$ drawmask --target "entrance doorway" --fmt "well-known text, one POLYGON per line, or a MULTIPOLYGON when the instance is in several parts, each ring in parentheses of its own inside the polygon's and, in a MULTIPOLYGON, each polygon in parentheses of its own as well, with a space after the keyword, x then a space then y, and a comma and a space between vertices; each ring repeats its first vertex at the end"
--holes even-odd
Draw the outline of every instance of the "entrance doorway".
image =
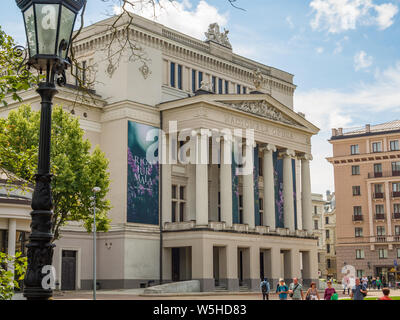
POLYGON ((172 281, 175 282, 179 281, 180 279, 180 252, 179 248, 172 248, 172 281))
POLYGON ((191 247, 181 247, 179 248, 172 248, 171 251, 172 264, 171 273, 171 277, 173 282, 184 281, 191 280, 192 274, 192 265, 191 261, 192 257, 191 251, 191 247))
POLYGON ((62 250, 62 260, 61 283, 61 289, 64 290, 75 290, 76 288, 76 251, 70 250, 62 250))

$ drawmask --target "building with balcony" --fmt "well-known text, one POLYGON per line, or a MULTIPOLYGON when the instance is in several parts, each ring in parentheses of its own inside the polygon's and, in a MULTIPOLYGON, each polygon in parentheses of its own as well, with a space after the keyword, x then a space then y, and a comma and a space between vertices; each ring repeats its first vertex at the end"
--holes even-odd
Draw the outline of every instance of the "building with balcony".
POLYGON ((348 130, 338 129, 333 129, 330 141, 333 147, 333 156, 327 159, 334 166, 336 208, 337 242, 336 250, 337 256, 337 268, 341 269, 344 264, 350 264, 356 268, 358 276, 381 276, 387 283, 400 280, 396 262, 400 257, 400 156, 399 142, 400 138, 400 121, 393 121, 387 123, 348 130))
POLYGON ((325 242, 325 246, 326 256, 325 254, 326 262, 326 272, 327 278, 332 279, 330 278, 341 280, 338 277, 337 269, 336 248, 336 207, 335 192, 326 191, 326 202, 324 210, 323 218, 324 222, 325 242))
MULTIPOLYGON (((75 43, 75 55, 81 65, 91 67, 83 79, 93 79, 90 99, 79 99, 75 80, 68 76, 68 86, 60 88, 54 102, 77 116, 92 146, 98 144, 110 161, 111 189, 108 196, 112 206, 109 216, 112 220, 110 230, 97 236, 97 278, 101 288, 137 288, 164 281, 200 280, 202 291, 211 291, 217 287, 232 291, 239 290, 239 286, 252 290, 259 290, 259 278, 268 277, 274 287, 279 278, 301 277, 305 284, 318 279, 317 240, 313 235, 310 173, 311 139, 319 130, 300 113, 294 111, 293 96, 296 87, 291 74, 235 54, 229 42, 216 24, 211 25, 205 41, 196 39, 134 14, 133 22, 128 28, 127 19, 118 20, 119 38, 129 32, 130 38, 146 55, 146 62, 129 58, 129 51, 115 64, 110 64, 104 49, 111 37, 110 25, 115 17, 84 28, 75 43), (154 137, 145 140, 156 132, 162 143, 160 155, 169 155, 160 165, 148 162, 148 152, 155 145, 160 147, 154 137), (231 156, 236 145, 246 160, 244 164, 231 156), (229 132, 242 131, 253 129, 253 136, 229 136, 229 132), (216 137, 209 132, 224 133, 216 137), (248 169, 245 174, 238 174, 242 169, 248 169), (184 154, 189 162, 181 161, 184 154), (211 157, 222 161, 208 161, 211 157)), ((92 285, 92 237, 76 222, 63 228, 61 240, 55 242, 54 263, 61 289, 90 289, 92 285)), ((26 102, 38 109, 41 102, 33 88, 20 94, 26 102)), ((0 115, 4 116, 19 105, 10 100, 8 107, 0 108, 0 115)))

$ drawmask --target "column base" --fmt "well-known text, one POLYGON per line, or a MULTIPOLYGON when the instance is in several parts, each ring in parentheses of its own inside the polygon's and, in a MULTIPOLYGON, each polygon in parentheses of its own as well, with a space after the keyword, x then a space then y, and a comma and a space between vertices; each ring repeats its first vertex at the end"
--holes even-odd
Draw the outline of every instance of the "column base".
POLYGON ((237 279, 225 279, 226 286, 228 291, 234 292, 238 292, 239 290, 239 280, 237 279))
POLYGON ((196 279, 200 281, 200 288, 201 292, 214 292, 215 288, 215 279, 211 278, 213 279, 196 279))
POLYGON ((260 291, 260 286, 261 280, 259 279, 245 279, 244 281, 247 285, 249 289, 249 291, 253 292, 257 292, 260 291))

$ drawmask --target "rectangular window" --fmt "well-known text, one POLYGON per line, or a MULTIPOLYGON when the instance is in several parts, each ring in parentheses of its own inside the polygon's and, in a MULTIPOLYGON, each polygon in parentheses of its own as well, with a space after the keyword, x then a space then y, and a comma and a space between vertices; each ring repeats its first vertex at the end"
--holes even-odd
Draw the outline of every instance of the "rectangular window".
POLYGON ((192 70, 192 91, 193 93, 196 92, 197 88, 196 83, 196 70, 192 70))
POLYGON ((383 226, 377 226, 377 236, 385 236, 386 232, 385 234, 385 227, 383 226))
POLYGON ((353 192, 353 196, 360 196, 361 194, 360 190, 360 186, 353 186, 352 188, 353 192))
POLYGON ((379 204, 375 206, 375 210, 376 214, 384 214, 384 206, 383 204, 379 204))
POLYGON ((216 77, 214 76, 212 76, 212 89, 213 93, 216 93, 217 89, 216 88, 216 77))
POLYGON ((82 63, 82 80, 81 78, 83 86, 87 85, 86 84, 86 75, 87 63, 88 62, 84 61, 82 63))
POLYGON ((175 63, 171 62, 170 65, 170 85, 171 87, 175 87, 176 86, 175 71, 175 63))
POLYGON ((365 254, 363 249, 356 249, 356 259, 363 259, 365 258, 365 254))
POLYGON ((326 260, 327 268, 331 268, 331 260, 329 259, 326 260))
POLYGON ((314 206, 314 215, 317 215, 318 214, 318 210, 317 206, 314 206))
POLYGON ((203 72, 199 71, 198 74, 198 83, 200 87, 203 80, 203 72))
POLYGON ((398 162, 392 162, 392 172, 393 176, 400 176, 400 161, 396 161, 398 162))
POLYGON ((362 278, 364 275, 364 270, 357 270, 356 273, 357 271, 357 276, 358 278, 362 278))
POLYGON ((229 81, 225 80, 225 94, 229 94, 229 81))
POLYGON ((172 222, 177 222, 176 211, 177 202, 173 201, 172 204, 172 222))
POLYGON ((241 94, 241 85, 238 84, 237 87, 237 94, 241 94))
POLYGON ((314 220, 314 229, 317 230, 319 229, 318 220, 314 220))
POLYGON ((392 184, 393 192, 400 192, 400 183, 394 183, 392 184))
POLYGON ((330 230, 325 230, 326 234, 326 239, 329 239, 330 237, 330 230))
POLYGON ((179 211, 180 216, 180 220, 181 222, 184 221, 185 211, 185 203, 181 202, 180 205, 180 213, 179 211))
POLYGON ((239 224, 243 224, 243 196, 241 195, 239 195, 239 224))
POLYGON ((393 151, 398 151, 400 150, 399 145, 399 141, 397 140, 393 140, 395 141, 390 141, 390 150, 393 151))
POLYGON ((355 227, 355 237, 363 237, 363 228, 361 228, 357 227, 356 229, 355 227))
POLYGON ((360 175, 360 166, 358 165, 353 165, 352 168, 352 175, 360 175))
POLYGON ((372 149, 374 153, 378 152, 382 152, 382 142, 375 142, 373 143, 372 144, 372 149))
POLYGON ((218 81, 218 92, 219 94, 223 94, 223 81, 224 80, 220 79, 218 81))
POLYGON ((362 207, 360 206, 354 206, 353 208, 353 212, 355 216, 360 215, 362 215, 362 209, 361 211, 362 207))
POLYGON ((397 258, 400 258, 400 248, 397 248, 397 258))
POLYGON ((325 220, 325 224, 329 224, 329 217, 326 217, 325 220))
POLYGON ((330 244, 327 244, 326 247, 326 252, 329 254, 331 250, 330 251, 331 247, 330 249, 330 244))
POLYGON ((379 249, 379 259, 386 259, 388 258, 388 254, 387 249, 379 249))
POLYGON ((182 88, 182 65, 178 65, 178 89, 182 90, 183 86, 182 88))
POLYGON ((396 203, 395 205, 394 203, 394 213, 400 213, 400 204, 396 203))
POLYGON ((400 226, 398 225, 396 225, 395 228, 395 235, 398 236, 400 235, 400 226))
POLYGON ((247 87, 243 87, 243 94, 247 94, 247 87))
POLYGON ((351 145, 351 153, 352 155, 359 154, 359 145, 351 145))
POLYGON ((375 177, 379 177, 382 176, 382 164, 378 163, 379 164, 374 164, 374 169, 375 177))

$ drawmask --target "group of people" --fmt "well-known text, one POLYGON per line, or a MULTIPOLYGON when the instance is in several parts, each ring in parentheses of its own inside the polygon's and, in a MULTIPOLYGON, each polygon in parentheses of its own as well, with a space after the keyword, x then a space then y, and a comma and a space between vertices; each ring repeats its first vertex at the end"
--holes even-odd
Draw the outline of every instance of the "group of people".
MULTIPOLYGON (((288 296, 293 300, 321 300, 316 283, 312 282, 309 288, 304 292, 302 284, 300 284, 298 278, 293 278, 293 282, 288 286, 281 277, 275 291, 279 296, 279 300, 288 300, 288 296)), ((364 300, 368 291, 368 282, 363 278, 356 278, 355 281, 354 286, 351 286, 351 293, 350 290, 350 284, 347 289, 350 296, 353 300, 364 300)), ((332 285, 332 281, 327 281, 327 287, 324 291, 323 300, 338 300, 338 294, 332 285)), ((271 292, 271 286, 266 278, 260 282, 260 288, 263 296, 263 300, 269 300, 269 296, 271 292)), ((390 292, 389 288, 383 288, 383 297, 379 300, 391 300, 389 296, 390 292)))
MULTIPOLYGON (((376 277, 370 278, 363 276, 360 280, 361 284, 366 288, 371 289, 377 289, 379 290, 385 287, 385 286, 382 281, 379 277, 375 278, 376 277)), ((343 289, 343 294, 345 294, 347 290, 347 295, 348 294, 350 294, 350 288, 353 288, 355 284, 355 280, 354 277, 350 277, 346 275, 347 276, 343 277, 342 283, 343 289)))

